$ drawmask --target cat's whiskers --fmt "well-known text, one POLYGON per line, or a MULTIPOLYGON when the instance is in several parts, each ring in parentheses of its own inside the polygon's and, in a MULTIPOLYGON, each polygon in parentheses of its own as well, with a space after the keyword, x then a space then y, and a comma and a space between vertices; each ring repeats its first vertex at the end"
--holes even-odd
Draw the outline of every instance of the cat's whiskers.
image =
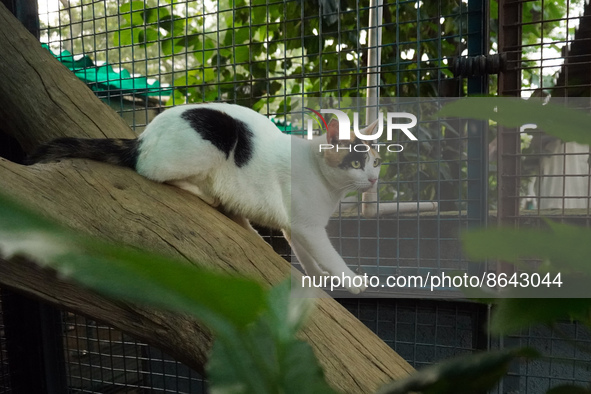
POLYGON ((337 192, 343 192, 350 191, 348 192, 366 190, 370 185, 366 184, 365 182, 359 181, 352 181, 336 189, 337 192))

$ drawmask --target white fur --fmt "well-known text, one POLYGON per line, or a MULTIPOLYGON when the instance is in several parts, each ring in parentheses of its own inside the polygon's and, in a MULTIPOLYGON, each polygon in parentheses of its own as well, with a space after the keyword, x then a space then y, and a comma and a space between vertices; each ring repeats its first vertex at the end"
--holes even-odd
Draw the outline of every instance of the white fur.
MULTIPOLYGON (((327 166, 317 145, 326 142, 323 136, 311 141, 283 134, 268 118, 252 110, 236 105, 220 103, 175 106, 157 116, 140 136, 140 151, 137 164, 138 173, 155 181, 170 183, 197 195, 212 206, 221 205, 222 210, 239 223, 248 227, 248 221, 264 226, 282 230, 308 275, 336 275, 355 276, 331 244, 325 229, 332 214, 345 194, 353 190, 366 190, 378 179, 379 167, 372 166, 374 157, 370 155, 364 170, 348 170, 327 166), (240 168, 236 166, 232 155, 228 158, 209 142, 203 139, 181 116, 185 110, 202 107, 221 111, 247 124, 253 134, 253 153, 249 162, 240 168)), ((364 291, 362 287, 348 289, 354 293, 364 291)))

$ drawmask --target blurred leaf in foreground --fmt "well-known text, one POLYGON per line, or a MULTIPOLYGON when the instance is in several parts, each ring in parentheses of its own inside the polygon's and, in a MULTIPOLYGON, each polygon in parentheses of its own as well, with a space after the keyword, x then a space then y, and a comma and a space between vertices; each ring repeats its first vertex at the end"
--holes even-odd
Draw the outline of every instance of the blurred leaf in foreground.
POLYGON ((265 306, 265 292, 260 285, 250 280, 215 273, 159 255, 108 243, 80 235, 59 226, 22 207, 0 195, 0 253, 5 259, 19 253, 54 269, 59 273, 97 292, 110 297, 143 304, 148 304, 164 309, 191 314, 204 322, 219 334, 227 330, 229 324, 238 327, 244 327, 255 320, 265 306))
POLYGON ((572 141, 591 146, 591 134, 588 129, 591 122, 591 117, 587 112, 552 103, 546 103, 542 100, 533 99, 525 100, 520 98, 502 97, 470 97, 456 100, 445 105, 435 116, 442 117, 454 117, 487 120, 492 120, 504 126, 511 127, 518 127, 529 123, 537 125, 539 129, 566 142, 572 141))
POLYGON ((303 341, 296 339, 295 335, 308 315, 312 304, 310 299, 295 297, 290 297, 290 281, 288 280, 271 290, 268 297, 269 307, 254 324, 236 334, 231 340, 224 339, 215 342, 207 369, 210 381, 212 394, 273 394, 277 393, 294 394, 331 394, 335 392, 326 382, 321 368, 310 345, 303 341))
POLYGON ((478 392, 485 392, 493 388, 506 373, 511 362, 519 358, 536 358, 540 355, 532 348, 520 348, 486 352, 462 356, 429 366, 413 374, 408 378, 396 381, 381 388, 377 394, 403 394, 413 392, 420 392, 424 394, 470 394, 478 392))
POLYGON ((548 298, 544 299, 536 298, 504 298, 498 300, 492 314, 490 329, 491 333, 499 335, 504 335, 516 332, 522 329, 539 324, 551 324, 557 321, 574 319, 589 325, 590 319, 589 313, 591 310, 591 299, 587 298, 578 298, 574 299, 562 298, 548 298))
MULTIPOLYGON (((516 286, 508 286, 503 298, 495 301, 490 330, 496 334, 506 334, 537 324, 548 324, 561 319, 576 319, 588 325, 590 324, 591 294, 589 287, 591 280, 591 266, 588 261, 591 254, 591 229, 546 221, 548 228, 544 230, 536 229, 509 229, 499 228, 469 231, 462 235, 463 248, 471 259, 480 260, 487 258, 499 259, 519 265, 519 258, 537 258, 544 262, 540 268, 549 273, 550 283, 524 287, 516 286), (561 274, 562 285, 553 283, 557 273, 561 274), (579 298, 561 298, 565 296, 579 298)), ((542 278, 546 276, 542 271, 538 276, 542 278)))
POLYGON ((487 258, 492 258, 514 263, 518 263, 520 258, 530 258, 534 257, 549 261, 551 265, 546 268, 570 272, 575 271, 591 274, 591 266, 589 262, 591 258, 591 229, 579 226, 574 226, 555 222, 546 221, 549 228, 544 230, 532 229, 495 228, 469 231, 462 235, 462 245, 469 257, 475 260, 481 260, 487 258))

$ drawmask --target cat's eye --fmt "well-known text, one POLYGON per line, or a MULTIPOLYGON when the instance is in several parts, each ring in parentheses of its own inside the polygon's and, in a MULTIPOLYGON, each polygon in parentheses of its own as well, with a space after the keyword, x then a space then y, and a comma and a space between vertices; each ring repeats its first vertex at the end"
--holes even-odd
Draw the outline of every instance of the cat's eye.
POLYGON ((358 160, 354 160, 350 162, 351 166, 351 167, 355 169, 359 169, 361 166, 361 162, 358 160))
POLYGON ((374 167, 378 167, 381 163, 382 162, 380 158, 376 158, 374 161, 373 165, 374 167))

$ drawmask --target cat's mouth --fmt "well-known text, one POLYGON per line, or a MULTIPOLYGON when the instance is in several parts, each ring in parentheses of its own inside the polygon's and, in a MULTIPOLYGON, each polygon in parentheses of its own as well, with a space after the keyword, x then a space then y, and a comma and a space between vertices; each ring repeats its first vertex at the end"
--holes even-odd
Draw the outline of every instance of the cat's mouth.
POLYGON ((359 190, 362 192, 365 192, 371 190, 375 185, 377 181, 377 179, 368 179, 367 183, 365 183, 362 185, 361 185, 359 190))
POLYGON ((359 186, 358 190, 361 192, 365 192, 369 191, 373 188, 374 184, 370 184, 368 185, 367 184, 359 186))

